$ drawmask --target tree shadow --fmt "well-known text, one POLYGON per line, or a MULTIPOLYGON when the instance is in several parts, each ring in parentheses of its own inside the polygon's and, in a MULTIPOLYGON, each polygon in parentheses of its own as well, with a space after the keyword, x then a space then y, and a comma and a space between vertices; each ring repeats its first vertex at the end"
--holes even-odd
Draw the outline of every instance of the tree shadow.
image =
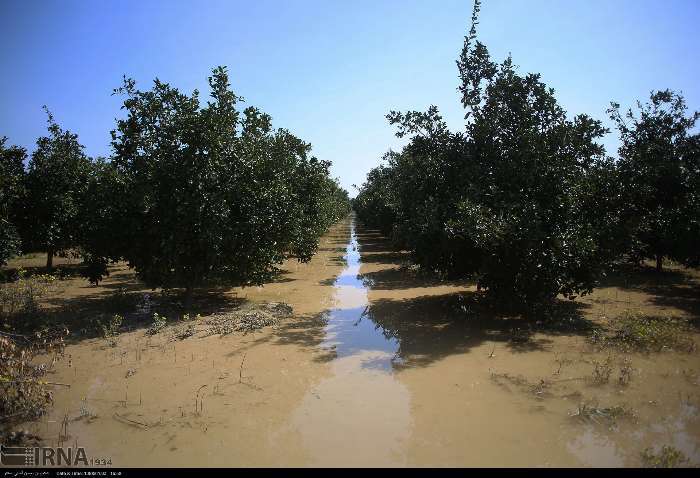
POLYGON ((271 275, 265 282, 266 284, 273 283, 285 283, 292 282, 296 279, 289 277, 290 271, 284 269, 278 268, 271 275))
POLYGON ((332 286, 336 285, 337 277, 330 277, 319 281, 320 286, 321 285, 326 286, 332 286))
POLYGON ((327 324, 328 318, 328 312, 324 312, 319 314, 311 315, 294 316, 293 320, 284 321, 276 329, 273 340, 280 344, 291 344, 302 345, 306 347, 316 347, 323 343, 326 337, 326 333, 324 328, 327 324))
POLYGON ((25 277, 48 274, 53 275, 61 279, 80 277, 82 272, 85 270, 85 266, 81 263, 73 263, 69 264, 59 264, 50 269, 44 266, 32 266, 4 267, 0 273, 0 279, 10 282, 17 280, 19 276, 19 272, 20 268, 24 271, 25 277))
POLYGON ((461 280, 457 281, 444 279, 436 274, 428 273, 423 273, 419 270, 414 270, 407 267, 394 267, 360 274, 358 275, 358 279, 362 281, 363 285, 368 288, 376 290, 392 290, 403 289, 424 288, 444 286, 468 286, 474 284, 466 280, 461 280))
POLYGON ((487 341, 502 345, 515 353, 546 349, 552 340, 548 337, 560 335, 588 335, 595 325, 583 316, 582 311, 587 305, 564 300, 555 304, 557 321, 539 321, 520 316, 510 316, 499 313, 481 300, 480 294, 471 291, 434 296, 423 296, 404 300, 380 299, 365 307, 334 309, 315 315, 288 321, 276 329, 275 334, 262 340, 283 344, 294 344, 318 350, 315 360, 323 362, 368 351, 378 352, 391 359, 380 358, 369 360, 362 367, 380 368, 390 366, 394 368, 426 366, 451 355, 465 353, 487 341))
POLYGON ((690 315, 696 323, 700 322, 700 271, 674 266, 669 267, 661 272, 657 272, 654 268, 646 264, 640 265, 623 263, 616 265, 615 270, 606 277, 601 283, 601 287, 616 287, 622 289, 638 291, 651 296, 651 303, 663 307, 679 309, 690 315))
POLYGON ((554 304, 556 320, 536 320, 520 315, 505 315, 483 301, 480 294, 473 292, 463 292, 436 296, 426 296, 402 300, 379 300, 370 305, 367 316, 387 339, 395 339, 398 345, 397 354, 406 366, 426 365, 450 355, 464 353, 486 341, 500 343, 515 353, 546 349, 552 341, 546 336, 567 335, 587 335, 596 326, 585 318, 581 311, 586 305, 563 301, 554 304))
POLYGON ((410 254, 404 251, 388 252, 372 252, 366 253, 363 251, 361 262, 364 263, 390 264, 397 265, 401 265, 410 263, 410 254))
POLYGON ((151 325, 154 313, 167 317, 168 321, 179 321, 188 310, 205 316, 228 311, 241 307, 247 301, 228 294, 226 289, 209 289, 199 291, 193 296, 191 306, 185 309, 181 295, 174 293, 146 291, 136 285, 117 286, 111 285, 93 294, 67 298, 60 295, 47 297, 43 301, 45 306, 32 314, 23 314, 8 318, 8 322, 15 332, 29 334, 48 328, 67 328, 69 332, 67 343, 76 343, 86 339, 97 337, 102 334, 102 327, 115 315, 119 315, 123 318, 122 331, 145 328, 151 325), (118 287, 118 291, 111 290, 118 287))

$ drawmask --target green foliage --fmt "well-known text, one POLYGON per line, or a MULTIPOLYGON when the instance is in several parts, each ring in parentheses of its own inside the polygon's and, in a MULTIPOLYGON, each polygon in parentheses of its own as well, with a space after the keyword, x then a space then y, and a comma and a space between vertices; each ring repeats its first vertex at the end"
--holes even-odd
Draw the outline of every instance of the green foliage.
POLYGON ((613 321, 610 333, 598 331, 591 336, 591 342, 601 348, 614 348, 629 351, 658 352, 665 350, 673 350, 687 352, 695 351, 696 345, 692 337, 689 333, 690 328, 687 321, 669 316, 651 316, 635 312, 627 312, 613 321))
POLYGON ((90 163, 89 174, 80 198, 81 207, 76 220, 77 247, 85 267, 80 272, 92 282, 97 284, 109 272, 107 267, 110 262, 119 260, 122 249, 121 244, 128 239, 118 220, 124 214, 123 203, 124 186, 123 178, 112 163, 102 158, 97 158, 90 163))
POLYGON ((241 111, 236 106, 243 101, 229 89, 228 76, 224 68, 216 68, 209 80, 212 98, 202 107, 197 90, 189 96, 156 79, 151 91, 138 91, 133 80, 126 79, 116 93, 125 95, 124 107, 128 117, 118 121, 112 143, 114 154, 110 163, 96 162, 87 189, 82 221, 86 225, 80 243, 88 264, 88 276, 95 282, 103 275, 110 260, 125 258, 147 284, 156 287, 184 287, 187 291, 206 282, 260 283, 272 276, 277 265, 290 255, 307 262, 316 249, 319 236, 350 209, 347 195, 329 175, 330 163, 309 156, 311 146, 283 129, 273 131, 270 116, 251 106, 241 111))
POLYGON ((109 262, 126 259, 148 286, 169 288, 182 287, 189 291, 204 283, 221 282, 240 284, 261 283, 275 274, 277 265, 290 256, 307 262, 316 250, 320 235, 349 211, 349 196, 330 175, 330 163, 310 156, 311 146, 284 129, 273 130, 270 116, 253 107, 236 109, 243 100, 230 91, 226 69, 216 68, 210 78, 211 100, 201 106, 198 91, 188 96, 156 79, 151 91, 140 91, 129 78, 115 93, 125 95, 126 118, 118 121, 113 135, 113 158, 89 160, 85 155, 76 135, 60 128, 47 108, 49 136, 39 138, 25 174, 23 161, 27 154, 20 147, 5 148, 6 138, 0 141, 1 176, 0 203, 0 263, 19 252, 21 235, 24 249, 48 250, 47 266, 51 268, 53 255, 72 249, 85 261, 81 273, 96 284, 108 273, 109 262))
POLYGON ((45 296, 51 292, 55 286, 57 280, 55 276, 46 274, 34 275, 27 277, 25 272, 21 268, 18 272, 18 280, 0 285, 0 322, 4 325, 8 325, 12 322, 15 326, 20 322, 20 318, 24 323, 28 319, 34 318, 39 310, 39 299, 45 296))
POLYGON ((59 330, 38 332, 31 337, 25 336, 10 336, 0 332, 0 425, 4 427, 27 420, 35 419, 44 414, 47 408, 53 401, 52 393, 46 382, 41 379, 64 352, 64 337, 68 334, 66 329, 59 330), (51 363, 38 363, 41 356, 46 357, 53 356, 51 363))
POLYGON ((625 419, 633 421, 637 419, 634 410, 626 406, 599 407, 594 404, 581 403, 578 407, 577 411, 571 414, 572 417, 585 423, 589 423, 604 424, 610 427, 615 426, 620 419, 625 419))
POLYGON ((669 90, 652 92, 648 104, 637 103, 637 113, 630 109, 622 114, 619 104, 613 102, 608 111, 619 132, 621 141, 619 166, 623 203, 622 212, 629 226, 631 254, 637 259, 651 258, 657 260, 657 267, 661 269, 663 256, 667 256, 688 266, 700 266, 700 134, 691 134, 700 116, 698 111, 688 115, 684 98, 679 94, 669 90))
POLYGON ((46 265, 50 267, 53 254, 74 247, 77 241, 77 220, 82 203, 82 199, 90 167, 90 162, 83 152, 83 147, 78 141, 77 135, 62 129, 55 121, 52 114, 45 107, 48 117, 48 126, 49 136, 38 138, 37 148, 32 155, 29 163, 26 177, 27 199, 25 210, 26 223, 23 237, 26 243, 26 249, 46 250, 50 254, 46 265))
POLYGON ((21 243, 20 237, 14 224, 9 221, 5 218, 0 218, 0 266, 4 266, 7 262, 8 259, 20 253, 21 243))
POLYGON ((597 139, 607 132, 600 122, 581 114, 570 120, 538 74, 519 75, 510 57, 501 63, 492 62, 485 46, 475 39, 476 15, 480 6, 476 1, 473 23, 458 62, 466 124, 465 132, 451 133, 433 105, 427 112, 390 113, 386 118, 398 127, 397 136, 410 135, 410 143, 399 153, 389 153, 385 158, 388 164, 371 171, 354 204, 360 219, 390 233, 409 249, 422 266, 455 277, 474 277, 498 302, 520 309, 535 309, 550 302, 558 293, 570 297, 590 292, 600 271, 615 252, 618 223, 607 188, 615 184, 615 172, 597 139))
POLYGON ((644 466, 652 468, 673 468, 685 466, 689 465, 689 459, 680 450, 665 444, 657 454, 652 448, 647 448, 641 452, 641 459, 644 466))
POLYGON ((118 314, 114 314, 108 322, 100 324, 101 326, 103 337, 110 338, 116 336, 123 322, 123 317, 118 314))
POLYGON ((6 146, 7 138, 0 136, 0 266, 4 266, 9 258, 20 253, 21 247, 21 241, 17 226, 18 222, 21 218, 21 205, 25 195, 24 182, 24 161, 26 157, 26 151, 22 148, 15 146, 6 146))
POLYGON ((147 335, 154 335, 161 331, 166 325, 167 321, 166 317, 155 312, 153 315, 153 322, 147 330, 147 335))

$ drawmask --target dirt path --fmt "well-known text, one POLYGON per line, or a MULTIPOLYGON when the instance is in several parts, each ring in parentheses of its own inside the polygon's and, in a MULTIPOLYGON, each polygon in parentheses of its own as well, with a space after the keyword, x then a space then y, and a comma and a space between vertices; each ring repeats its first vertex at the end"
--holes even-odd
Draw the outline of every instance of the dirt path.
MULTIPOLYGON (((673 446, 700 464, 699 355, 669 352, 652 355, 592 352, 581 330, 540 330, 523 338, 520 321, 472 316, 465 298, 474 291, 469 285, 444 283, 420 277, 404 266, 404 255, 391 251, 380 235, 357 228, 351 218, 332 229, 323 240, 318 254, 307 264, 288 263, 281 279, 264 287, 232 290, 228 295, 253 301, 282 301, 294 306, 295 317, 259 332, 170 341, 167 332, 150 337, 142 330, 120 335, 116 348, 92 339, 69 347, 52 380, 72 385, 55 391, 56 402, 50 415, 32 427, 51 444, 59 440, 61 421, 68 420, 66 443, 84 446, 90 457, 111 459, 114 466, 395 466, 639 466, 640 452, 647 447, 673 446), (572 417, 583 403, 598 407, 584 420, 572 417), (609 367, 608 381, 595 382, 595 367, 609 367), (620 383, 626 369, 632 380, 620 383)), ((638 304, 688 316, 682 301, 672 306, 628 285, 627 289, 611 285, 581 302, 581 321, 638 304)))

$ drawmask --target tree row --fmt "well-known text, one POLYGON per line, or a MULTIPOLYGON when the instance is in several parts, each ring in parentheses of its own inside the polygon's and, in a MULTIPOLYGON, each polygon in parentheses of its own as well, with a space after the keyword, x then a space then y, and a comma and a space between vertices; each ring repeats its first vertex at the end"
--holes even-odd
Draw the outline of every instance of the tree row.
POLYGON ((397 128, 397 136, 411 138, 401 152, 389 152, 381 165, 370 172, 353 205, 361 220, 391 236, 399 246, 409 249, 419 265, 450 277, 471 278, 495 300, 519 309, 537 309, 550 303, 559 293, 571 298, 590 292, 612 263, 622 258, 638 262, 651 257, 661 271, 665 257, 689 266, 700 265, 700 136, 693 130, 700 113, 689 113, 682 95, 666 90, 653 92, 648 102, 624 111, 614 102, 607 111, 619 134, 621 145, 616 159, 608 156, 599 141, 608 131, 601 122, 585 114, 570 117, 538 74, 520 74, 509 57, 500 63, 492 60, 485 45, 475 39, 479 4, 477 0, 470 30, 458 60, 461 102, 465 110, 465 130, 450 132, 434 105, 426 112, 391 112, 387 117, 397 128))
POLYGON ((316 250, 321 234, 350 210, 348 194, 329 174, 330 163, 310 156, 311 146, 284 129, 273 129, 270 116, 253 107, 239 108, 244 100, 231 91, 226 69, 219 67, 209 77, 210 98, 204 105, 197 90, 188 95, 156 79, 151 90, 141 91, 130 78, 113 93, 122 95, 124 114, 111 133, 111 158, 88 158, 76 135, 61 128, 48 111, 48 135, 39 139, 26 167, 27 151, 7 144, 5 137, 0 142, 0 263, 21 251, 48 251, 48 268, 54 255, 71 251, 83 258, 85 275, 95 283, 107 275, 109 262, 126 260, 144 282, 152 287, 183 288, 190 293, 195 286, 220 282, 241 284, 260 283, 270 278, 283 260, 291 256, 307 262, 316 250))

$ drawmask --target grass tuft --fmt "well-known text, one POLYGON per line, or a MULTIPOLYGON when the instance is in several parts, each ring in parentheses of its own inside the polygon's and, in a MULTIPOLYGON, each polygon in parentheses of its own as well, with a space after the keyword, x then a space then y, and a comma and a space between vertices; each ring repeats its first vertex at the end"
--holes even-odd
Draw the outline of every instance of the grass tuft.
POLYGON ((696 345, 689 333, 689 326, 686 320, 673 317, 650 316, 636 312, 627 312, 613 322, 612 327, 607 333, 597 329, 590 337, 590 341, 599 348, 614 348, 626 351, 659 352, 666 350, 672 350, 690 353, 696 350, 696 345))
POLYGON ((625 406, 619 406, 605 407, 601 408, 595 405, 582 403, 575 412, 570 415, 570 416, 583 422, 591 422, 599 424, 605 424, 609 426, 615 426, 620 419, 636 420, 637 416, 632 409, 625 406))
POLYGON ((671 446, 664 445, 658 453, 655 453, 652 448, 648 448, 641 452, 641 459, 644 466, 654 468, 674 468, 683 466, 689 464, 689 459, 679 450, 671 446))

